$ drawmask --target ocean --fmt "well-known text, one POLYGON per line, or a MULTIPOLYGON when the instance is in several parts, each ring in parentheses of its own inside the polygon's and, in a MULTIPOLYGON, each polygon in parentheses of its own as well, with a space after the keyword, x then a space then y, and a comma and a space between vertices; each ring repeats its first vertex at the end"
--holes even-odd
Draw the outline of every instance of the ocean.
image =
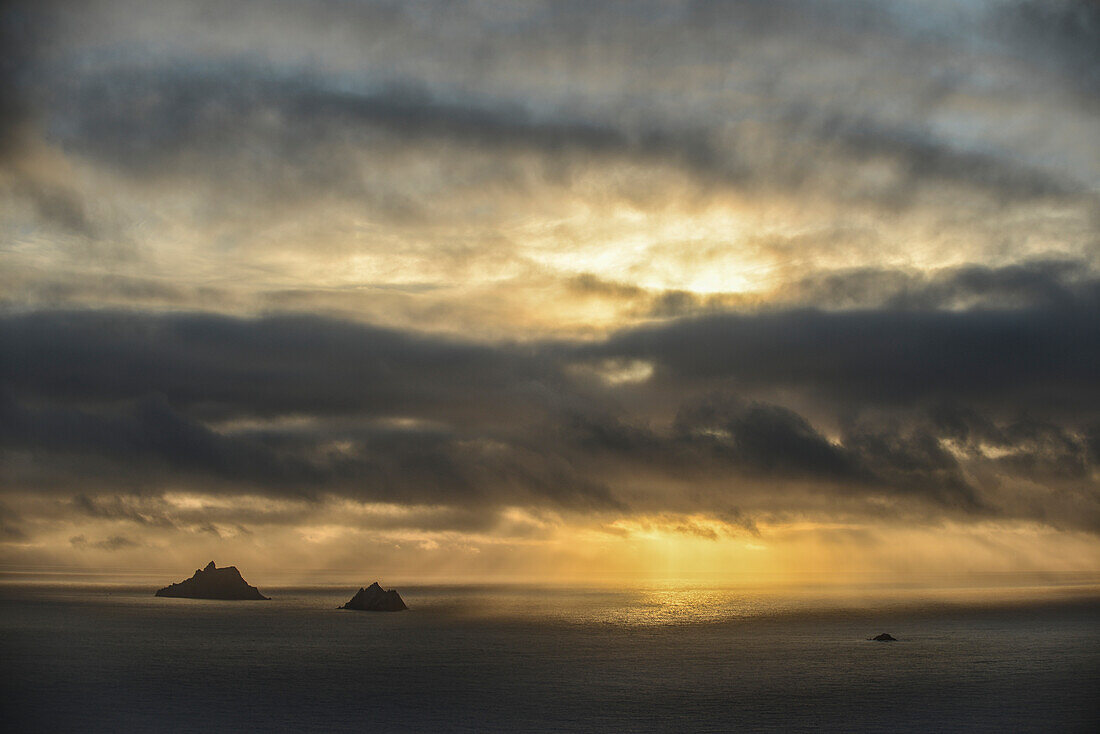
POLYGON ((10 581, 0 584, 0 712, 7 732, 462 731, 798 732, 1097 731, 1100 725, 1100 587, 1084 585, 991 589, 849 588, 786 589, 716 588, 690 583, 619 589, 520 586, 397 586, 411 610, 397 614, 336 610, 357 590, 352 586, 262 588, 271 602, 226 602, 154 598, 155 585, 10 581), (894 634, 898 643, 869 642, 879 632, 894 634))

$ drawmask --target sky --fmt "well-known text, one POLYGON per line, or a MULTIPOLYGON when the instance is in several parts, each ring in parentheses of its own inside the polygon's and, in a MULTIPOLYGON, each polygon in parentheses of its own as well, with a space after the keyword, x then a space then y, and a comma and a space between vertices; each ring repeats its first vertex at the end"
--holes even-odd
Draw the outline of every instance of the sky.
POLYGON ((568 2, 276 0, 235 1, 6 2, 0 15, 0 570, 140 570, 237 564, 251 581, 280 572, 443 580, 847 579, 1100 572, 1100 6, 1087 0, 839 0, 568 2))

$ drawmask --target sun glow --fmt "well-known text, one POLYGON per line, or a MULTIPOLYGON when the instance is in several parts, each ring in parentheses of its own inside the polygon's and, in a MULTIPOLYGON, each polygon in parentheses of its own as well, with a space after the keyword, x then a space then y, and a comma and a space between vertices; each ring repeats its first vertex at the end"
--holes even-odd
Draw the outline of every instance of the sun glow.
POLYGON ((767 256, 745 245, 752 228, 743 215, 726 207, 713 207, 698 211, 668 210, 642 210, 621 204, 602 209, 593 207, 553 228, 533 227, 525 233, 523 252, 532 262, 563 274, 590 274, 610 283, 630 282, 633 286, 656 291, 679 290, 702 294, 747 292, 759 289, 759 280, 767 275, 772 265, 767 256))

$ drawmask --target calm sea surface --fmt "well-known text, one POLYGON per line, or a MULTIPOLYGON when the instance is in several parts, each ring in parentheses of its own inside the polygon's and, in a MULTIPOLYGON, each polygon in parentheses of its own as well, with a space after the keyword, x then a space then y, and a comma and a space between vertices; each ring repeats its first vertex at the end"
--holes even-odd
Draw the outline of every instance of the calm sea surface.
POLYGON ((678 586, 614 591, 524 587, 400 586, 410 612, 385 614, 336 610, 356 589, 261 587, 272 602, 222 602, 154 598, 152 585, 34 584, 0 583, 0 711, 6 731, 707 731, 1098 731, 1100 713, 1100 588, 1084 586, 985 590, 886 590, 793 592, 678 586), (886 630, 901 641, 876 644, 865 639, 886 630))

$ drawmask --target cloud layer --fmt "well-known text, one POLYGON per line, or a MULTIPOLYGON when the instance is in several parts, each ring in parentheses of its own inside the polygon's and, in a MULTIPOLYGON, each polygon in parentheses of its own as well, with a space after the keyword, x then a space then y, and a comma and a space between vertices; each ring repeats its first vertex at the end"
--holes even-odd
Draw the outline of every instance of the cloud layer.
POLYGON ((333 494, 364 501, 497 509, 518 505, 564 510, 724 512, 735 506, 773 513, 823 512, 829 504, 845 515, 935 513, 1008 516, 1096 530, 1097 371, 1100 327, 1090 301, 1022 309, 965 311, 880 309, 849 312, 802 310, 700 317, 619 332, 600 342, 474 343, 310 317, 247 319, 197 314, 153 316, 121 312, 39 312, 0 319, 5 355, 0 371, 8 391, 3 406, 7 485, 71 493, 77 486, 156 491, 168 484, 236 494, 260 492, 309 499, 333 494), (712 488, 695 496, 686 486, 712 488))
POLYGON ((332 538, 354 529, 428 553, 480 551, 511 568, 540 562, 520 547, 600 547, 606 538, 677 537, 759 543, 796 530, 876 535, 957 528, 984 542, 993 526, 1081 541, 1093 554, 1100 525, 1100 105, 1100 13, 1085 0, 666 2, 171 2, 9 3, 0 14, 5 53, 0 82, 0 544, 18 562, 140 557, 165 537, 260 548, 257 531, 295 533, 328 564, 332 538))

